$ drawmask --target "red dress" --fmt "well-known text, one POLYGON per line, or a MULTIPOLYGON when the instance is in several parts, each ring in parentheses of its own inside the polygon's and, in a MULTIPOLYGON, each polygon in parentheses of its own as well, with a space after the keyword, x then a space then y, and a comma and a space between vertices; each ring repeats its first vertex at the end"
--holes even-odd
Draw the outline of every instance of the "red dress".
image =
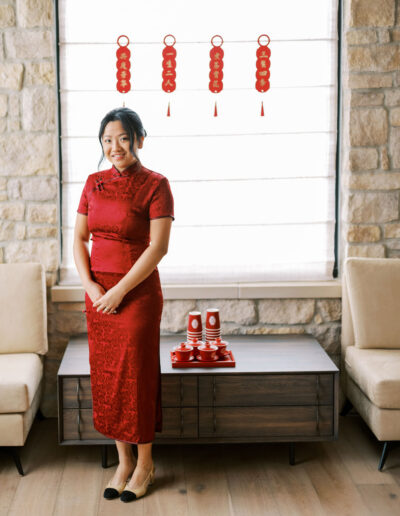
MULTIPOLYGON (((160 355, 160 324, 163 305, 163 297, 157 266, 149 276, 125 295, 115 313, 109 314, 98 311, 85 291, 86 317, 88 334, 94 428, 109 438, 130 443, 146 443, 154 440, 155 433, 162 430, 160 355)), ((170 216, 174 221, 174 203, 168 179, 161 174, 150 170, 136 162, 121 173, 115 167, 90 174, 87 179, 82 192, 77 212, 88 216, 88 227, 91 234, 92 246, 90 258, 90 269, 93 280, 102 285, 106 291, 116 284, 129 270, 150 243, 150 219, 170 216)))

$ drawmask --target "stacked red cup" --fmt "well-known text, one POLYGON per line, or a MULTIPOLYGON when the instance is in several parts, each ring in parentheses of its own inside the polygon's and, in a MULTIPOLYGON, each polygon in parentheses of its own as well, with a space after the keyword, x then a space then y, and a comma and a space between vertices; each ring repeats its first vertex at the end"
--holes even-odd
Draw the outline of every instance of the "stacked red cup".
POLYGON ((206 342, 213 341, 221 336, 220 320, 219 313, 219 308, 208 308, 206 314, 206 342))
POLYGON ((190 343, 195 339, 201 342, 202 338, 202 328, 201 311, 192 311, 189 312, 187 332, 187 339, 190 343))

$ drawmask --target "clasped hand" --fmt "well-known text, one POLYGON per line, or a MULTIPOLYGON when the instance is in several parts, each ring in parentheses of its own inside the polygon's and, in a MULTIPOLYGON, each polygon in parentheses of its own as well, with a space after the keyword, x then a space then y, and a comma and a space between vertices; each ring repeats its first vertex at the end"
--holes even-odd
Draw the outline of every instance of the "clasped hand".
POLYGON ((118 286, 114 286, 107 291, 98 299, 93 303, 93 307, 97 308, 97 312, 102 311, 105 313, 116 313, 117 308, 121 302, 124 296, 123 292, 121 290, 118 286))

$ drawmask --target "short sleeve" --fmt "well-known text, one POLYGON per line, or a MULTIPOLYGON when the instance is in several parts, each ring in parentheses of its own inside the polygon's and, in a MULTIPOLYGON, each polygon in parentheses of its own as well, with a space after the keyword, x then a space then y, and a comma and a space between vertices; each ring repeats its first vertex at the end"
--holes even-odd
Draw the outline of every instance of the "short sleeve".
POLYGON ((82 214, 84 215, 88 215, 88 177, 83 188, 78 206, 77 212, 82 214))
POLYGON ((164 176, 159 183, 153 194, 150 202, 149 213, 149 218, 152 219, 160 218, 169 216, 172 217, 172 220, 175 220, 174 213, 174 201, 168 179, 164 176))

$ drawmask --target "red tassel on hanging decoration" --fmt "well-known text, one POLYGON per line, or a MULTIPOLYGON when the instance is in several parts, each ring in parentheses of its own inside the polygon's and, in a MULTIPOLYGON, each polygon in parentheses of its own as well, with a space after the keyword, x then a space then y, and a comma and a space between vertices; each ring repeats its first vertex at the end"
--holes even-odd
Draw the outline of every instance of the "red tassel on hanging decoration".
MULTIPOLYGON (((176 42, 175 37, 171 34, 169 34, 164 37, 164 43, 165 47, 162 52, 163 58, 162 65, 163 69, 162 74, 162 89, 167 93, 173 92, 176 88, 176 56, 177 54, 176 49, 173 48, 176 42), (172 44, 166 44, 166 38, 171 36, 174 40, 172 44)), ((170 102, 168 102, 167 116, 170 116, 170 102)))
MULTIPOLYGON (((223 81, 222 83, 223 75, 223 60, 224 52, 221 47, 223 43, 223 38, 219 35, 214 35, 211 40, 212 48, 210 51, 210 67, 209 80, 210 78, 209 87, 210 91, 214 93, 219 93, 223 88, 223 81), (215 37, 219 37, 221 41, 220 45, 215 45, 213 41, 215 37)), ((217 111, 217 104, 215 100, 214 117, 218 116, 217 111)))
MULTIPOLYGON (((267 34, 263 34, 259 36, 258 41, 259 47, 256 52, 257 59, 256 62, 256 78, 257 80, 255 84, 257 91, 261 92, 265 92, 269 90, 270 86, 269 77, 270 79, 270 59, 271 51, 268 46, 270 42, 270 38, 267 34), (260 44, 260 38, 264 36, 268 38, 268 42, 265 44, 260 44)), ((264 116, 264 110, 263 103, 261 100, 261 116, 264 116)))
MULTIPOLYGON (((128 48, 129 42, 129 38, 124 35, 120 35, 117 40, 117 43, 119 47, 116 52, 117 64, 117 71, 116 75, 117 79, 116 89, 121 93, 126 93, 130 90, 131 86, 130 81, 131 76, 130 71, 130 58, 131 54, 128 48), (120 43, 120 38, 126 38, 127 42, 125 46, 120 43)), ((123 107, 125 107, 125 102, 123 102, 123 107)))

